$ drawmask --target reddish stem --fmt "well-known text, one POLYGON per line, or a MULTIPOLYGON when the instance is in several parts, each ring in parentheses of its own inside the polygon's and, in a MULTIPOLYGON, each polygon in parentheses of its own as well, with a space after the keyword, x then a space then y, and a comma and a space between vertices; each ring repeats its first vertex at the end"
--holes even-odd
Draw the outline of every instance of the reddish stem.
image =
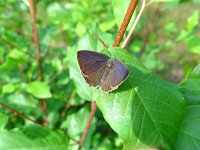
POLYGON ((116 39, 113 45, 114 47, 118 47, 119 46, 124 34, 129 23, 135 9, 137 4, 138 0, 131 0, 130 4, 129 5, 128 9, 126 13, 123 21, 119 31, 117 35, 116 39))
POLYGON ((78 150, 81 150, 82 146, 83 145, 87 134, 90 126, 95 113, 97 108, 96 102, 94 100, 91 105, 91 110, 87 123, 82 135, 79 143, 79 147, 78 150))
POLYGON ((61 117, 64 118, 66 114, 68 109, 69 109, 71 101, 74 97, 75 95, 74 91, 70 96, 66 104, 64 109, 61 114, 61 117))
MULTIPOLYGON (((29 8, 31 16, 32 26, 33 39, 35 43, 36 49, 36 57, 38 64, 38 71, 41 81, 45 80, 44 79, 42 67, 42 65, 40 53, 40 48, 38 35, 36 23, 36 20, 34 8, 34 0, 28 0, 29 2, 29 8)), ((48 116, 47 107, 47 103, 45 99, 42 99, 42 109, 45 115, 44 120, 44 124, 46 124, 47 126, 48 122, 48 116)))
POLYGON ((36 20, 34 8, 34 2, 33 0, 29 0, 29 8, 31 16, 32 26, 33 39, 35 43, 36 49, 36 58, 38 62, 38 72, 41 79, 42 81, 43 79, 43 73, 41 59, 40 52, 40 48, 38 35, 36 23, 36 20))
POLYGON ((36 121, 32 119, 27 116, 26 116, 23 114, 8 106, 2 103, 0 103, 0 106, 6 109, 11 111, 16 115, 20 117, 28 120, 36 124, 41 126, 45 127, 47 126, 42 125, 36 121))

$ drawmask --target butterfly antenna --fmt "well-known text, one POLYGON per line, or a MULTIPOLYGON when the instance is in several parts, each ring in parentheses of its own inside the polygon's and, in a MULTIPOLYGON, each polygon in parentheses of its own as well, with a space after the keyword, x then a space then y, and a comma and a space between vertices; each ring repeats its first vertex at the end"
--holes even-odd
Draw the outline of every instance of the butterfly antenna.
POLYGON ((98 37, 96 33, 93 32, 93 34, 97 39, 98 40, 100 41, 105 49, 108 49, 109 48, 108 45, 107 45, 98 37))

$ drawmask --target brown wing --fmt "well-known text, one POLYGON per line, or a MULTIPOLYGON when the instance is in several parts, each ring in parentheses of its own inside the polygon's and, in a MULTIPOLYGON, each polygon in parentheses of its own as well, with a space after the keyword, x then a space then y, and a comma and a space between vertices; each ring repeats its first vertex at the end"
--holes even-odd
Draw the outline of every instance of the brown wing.
POLYGON ((77 53, 77 57, 80 68, 84 78, 89 85, 92 86, 96 87, 97 86, 100 84, 101 78, 106 67, 107 61, 109 58, 109 57, 103 54, 91 51, 88 51, 84 50, 82 51, 78 51, 77 53))
POLYGON ((101 89, 106 92, 112 91, 113 90, 117 88, 118 88, 119 85, 127 78, 128 74, 128 70, 126 66, 122 63, 120 61, 116 61, 114 65, 114 67, 112 71, 111 69, 106 79, 101 85, 101 89))

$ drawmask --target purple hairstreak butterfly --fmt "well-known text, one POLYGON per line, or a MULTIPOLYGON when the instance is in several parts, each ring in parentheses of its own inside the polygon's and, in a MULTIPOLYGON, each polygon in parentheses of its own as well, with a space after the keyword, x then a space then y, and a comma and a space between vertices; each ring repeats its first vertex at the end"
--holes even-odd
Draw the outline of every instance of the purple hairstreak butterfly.
POLYGON ((95 87, 100 87, 102 91, 107 92, 109 92, 118 88, 119 85, 124 82, 128 75, 128 69, 125 64, 124 64, 120 61, 118 61, 115 57, 109 58, 108 56, 97 52, 85 50, 83 50, 77 52, 77 57, 81 72, 84 78, 89 85, 95 87))

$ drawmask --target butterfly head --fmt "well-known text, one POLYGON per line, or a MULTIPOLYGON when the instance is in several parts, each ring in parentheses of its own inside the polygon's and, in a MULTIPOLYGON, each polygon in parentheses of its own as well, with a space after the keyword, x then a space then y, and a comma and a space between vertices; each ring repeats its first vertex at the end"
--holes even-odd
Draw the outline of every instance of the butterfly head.
POLYGON ((113 57, 109 59, 108 58, 107 64, 107 68, 112 69, 113 69, 116 61, 116 59, 117 58, 113 57))

